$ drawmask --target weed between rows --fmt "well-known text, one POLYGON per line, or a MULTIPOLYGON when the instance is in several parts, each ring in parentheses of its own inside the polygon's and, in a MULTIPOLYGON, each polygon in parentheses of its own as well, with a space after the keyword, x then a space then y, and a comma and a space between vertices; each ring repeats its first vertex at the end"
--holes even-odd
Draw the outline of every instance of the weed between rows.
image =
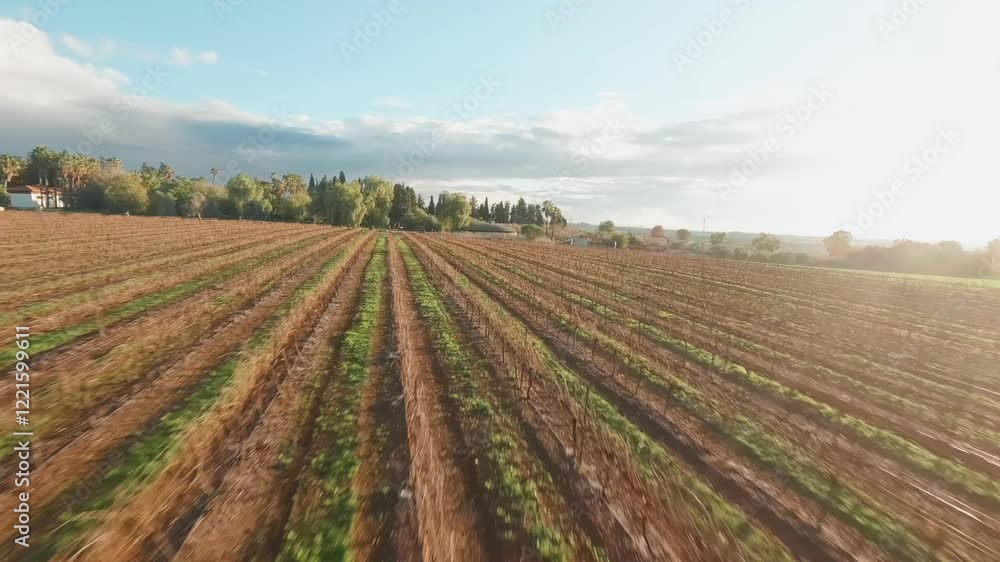
MULTIPOLYGON (((281 248, 218 273, 210 274, 137 299, 127 304, 103 314, 100 320, 92 320, 59 330, 38 335, 32 339, 31 348, 34 356, 51 350, 98 330, 103 326, 111 325, 136 316, 151 309, 171 303, 193 294, 212 285, 228 281, 240 274, 268 262, 292 253, 309 245, 312 240, 305 240, 287 247, 281 248)), ((0 351, 0 369, 5 369, 13 364, 15 349, 0 351)))
POLYGON ((789 553, 773 536, 754 527, 743 512, 731 505, 702 480, 670 455, 665 449, 624 416, 585 381, 563 364, 548 346, 503 306, 491 298, 464 275, 460 275, 458 284, 466 293, 499 316, 517 332, 522 332, 548 368, 542 373, 555 383, 566 388, 579 405, 586 403, 591 415, 613 434, 618 436, 631 452, 631 459, 650 482, 650 490, 658 494, 667 494, 667 502, 675 502, 682 506, 694 524, 707 536, 715 536, 719 529, 728 529, 750 557, 771 561, 792 559, 789 553), (660 479, 674 482, 676 486, 661 486, 660 479))
MULTIPOLYGON (((509 419, 510 413, 492 396, 481 396, 480 379, 485 376, 485 367, 480 359, 464 351, 459 331, 447 310, 440 291, 429 280, 424 270, 405 243, 400 239, 399 247, 406 264, 420 310, 430 324, 433 343, 453 380, 452 398, 460 407, 464 419, 482 427, 489 436, 489 445, 485 451, 497 475, 483 485, 502 499, 496 515, 506 528, 504 538, 513 540, 513 529, 522 528, 541 560, 554 562, 570 561, 578 547, 572 536, 566 536, 544 511, 539 499, 540 487, 550 494, 556 494, 551 475, 538 465, 529 453, 523 440, 502 420, 509 419)), ((591 546, 589 548, 597 560, 607 559, 607 555, 591 546)))
MULTIPOLYGON (((914 536, 910 530, 880 507, 868 507, 868 503, 878 505, 875 501, 851 490, 841 482, 834 481, 815 465, 790 452, 792 445, 770 434, 749 418, 739 415, 723 415, 730 409, 707 398, 681 378, 653 367, 647 359, 633 353, 623 344, 603 334, 591 334, 578 327, 574 322, 557 311, 552 311, 562 331, 570 333, 587 343, 596 343, 616 357, 635 376, 657 388, 673 402, 717 430, 722 435, 739 446, 759 464, 787 476, 803 492, 813 497, 822 505, 859 529, 863 534, 886 550, 908 559, 931 560, 935 558, 928 546, 914 536)), ((472 265, 476 270, 515 297, 531 303, 532 297, 507 284, 503 284, 494 276, 482 268, 472 265)), ((702 355, 694 354, 692 358, 699 359, 702 355)))
POLYGON ((317 511, 310 514, 305 521, 291 525, 286 533, 278 560, 322 562, 351 559, 350 536, 357 513, 358 499, 353 488, 354 476, 359 466, 357 451, 359 446, 358 419, 361 391, 372 367, 374 342, 384 302, 382 289, 387 270, 385 236, 381 236, 376 243, 373 256, 368 265, 363 282, 361 302, 352 327, 345 335, 341 347, 341 360, 339 372, 344 379, 333 384, 338 393, 329 397, 335 401, 316 422, 316 434, 326 434, 333 447, 314 456, 308 468, 323 483, 322 500, 317 511))
MULTIPOLYGON (((844 413, 780 382, 684 341, 670 336, 653 326, 623 315, 578 294, 563 289, 560 293, 563 297, 592 311, 596 314, 614 322, 619 322, 634 331, 650 337, 664 347, 741 384, 755 388, 769 395, 781 397, 799 403, 820 414, 827 422, 847 429, 877 445, 892 454, 940 477, 949 483, 994 500, 1000 500, 1000 483, 988 477, 934 453, 890 431, 879 428, 852 415, 844 413)), ((614 341, 617 354, 627 361, 632 355, 619 343, 614 341)), ((533 283, 544 288, 542 280, 520 271, 521 276, 533 283)), ((865 393, 877 393, 881 392, 863 385, 865 393)), ((828 372, 839 378, 844 376, 828 372)))
POLYGON ((318 286, 319 282, 345 258, 346 251, 342 250, 324 263, 321 269, 295 290, 292 296, 260 326, 238 352, 210 371, 200 384, 172 411, 162 416, 150 431, 137 437, 137 441, 123 451, 113 453, 105 460, 114 467, 103 476, 100 486, 81 503, 74 502, 68 495, 63 504, 73 506, 58 517, 63 523, 29 560, 47 560, 59 552, 66 552, 83 536, 100 522, 93 514, 106 510, 118 502, 125 502, 156 476, 176 453, 184 432, 196 420, 215 405, 225 389, 232 381, 238 366, 268 343, 283 318, 318 286))

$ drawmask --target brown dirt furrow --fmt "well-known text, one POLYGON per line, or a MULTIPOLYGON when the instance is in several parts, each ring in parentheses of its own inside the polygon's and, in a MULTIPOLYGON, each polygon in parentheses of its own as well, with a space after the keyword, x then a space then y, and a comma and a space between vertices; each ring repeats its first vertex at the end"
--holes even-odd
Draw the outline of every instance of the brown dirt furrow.
POLYGON ((393 286, 393 312, 400 348, 400 357, 411 460, 411 475, 417 508, 417 515, 424 562, 488 560, 485 542, 480 534, 481 527, 473 494, 473 483, 469 481, 453 455, 455 439, 450 433, 433 375, 433 348, 427 332, 420 326, 415 300, 405 268, 395 244, 390 244, 390 276, 393 286))
POLYGON ((206 243, 190 236, 180 240, 171 239, 158 246, 153 254, 148 247, 125 256, 102 255, 102 259, 94 270, 82 272, 66 272, 58 278, 48 282, 8 291, 0 291, 0 307, 15 304, 20 307, 35 302, 47 302, 80 292, 92 293, 101 290, 111 290, 113 285, 126 286, 136 283, 148 284, 169 272, 190 267, 191 262, 215 258, 238 252, 286 234, 282 232, 272 233, 261 240, 249 241, 240 232, 229 232, 206 243))
MULTIPOLYGON (((721 404, 731 404, 734 411, 763 421, 765 427, 777 430, 792 442, 810 449, 810 456, 831 474, 838 474, 845 458, 851 459, 851 479, 868 494, 891 507, 894 513, 912 513, 909 519, 923 529, 932 529, 941 521, 954 520, 953 504, 961 505, 962 501, 921 502, 922 487, 905 484, 922 481, 906 468, 885 459, 873 463, 871 453, 852 441, 841 439, 837 433, 807 417, 798 417, 788 424, 789 411, 777 408, 748 394, 740 386, 724 381, 718 381, 686 364, 667 361, 686 375, 686 379, 721 404), (890 474, 879 472, 876 467, 894 466, 890 474), (891 484, 886 481, 887 477, 901 481, 891 484), (721 384, 717 389, 712 382, 721 384)), ((679 435, 696 456, 688 459, 689 465, 700 456, 709 459, 706 465, 721 467, 720 475, 733 480, 752 495, 747 499, 774 497, 765 505, 777 507, 775 514, 787 509, 785 518, 790 521, 816 521, 823 518, 823 510, 785 490, 780 482, 769 482, 766 473, 748 463, 739 462, 740 456, 713 436, 710 428, 700 428, 700 423, 687 420, 661 394, 623 374, 623 368, 601 352, 596 354, 573 342, 553 324, 538 322, 540 333, 545 333, 550 344, 562 348, 566 356, 575 356, 578 364, 592 366, 592 380, 617 397, 623 408, 630 408, 634 415, 643 415, 652 426, 646 431, 670 440, 679 435), (556 335, 547 335, 553 328, 556 335)), ((502 287, 494 287, 492 294, 529 318, 532 310, 566 308, 553 293, 544 302, 533 305, 504 296, 502 287)), ((851 539, 852 532, 844 528, 834 533, 836 525, 828 519, 822 527, 822 534, 843 548, 852 550, 858 539, 851 539)), ((988 513, 978 512, 970 506, 964 506, 972 514, 969 526, 996 527, 988 513)), ((590 313, 577 308, 576 319, 593 333, 601 322, 593 317, 590 325, 583 321, 590 313)), ((796 534, 807 540, 815 532, 806 525, 803 530, 786 536, 794 540, 796 534)), ((968 546, 977 551, 990 551, 982 542, 973 540, 968 546)), ((491 284, 476 272, 466 271, 479 282, 491 284)), ((760 516, 769 515, 770 508, 755 510, 760 516)), ((730 496, 736 503, 747 503, 738 496, 730 496)), ((510 285, 518 285, 517 279, 510 279, 510 285)), ((638 345, 646 354, 652 350, 638 345)), ((933 483, 926 483, 927 488, 937 488, 933 483)), ((617 334, 623 342, 630 339, 617 334)), ((984 530, 982 536, 990 535, 990 531, 984 530)))
MULTIPOLYGON (((410 457, 407 447, 407 432, 397 338, 391 321, 393 317, 391 284, 387 280, 383 287, 382 308, 378 324, 381 328, 374 342, 374 362, 361 396, 358 424, 361 440, 358 450, 359 465, 355 478, 355 493, 358 498, 358 510, 351 538, 354 560, 375 562, 387 560, 417 560, 420 550, 415 510, 412 502, 403 491, 409 478, 410 457)), ((388 238, 387 243, 392 244, 395 238, 388 238)))
MULTIPOLYGON (((254 295, 249 292, 262 286, 252 283, 272 273, 276 275, 293 269, 307 256, 320 252, 335 240, 322 240, 228 280, 224 283, 212 286, 162 307, 147 311, 35 357, 35 369, 48 373, 43 383, 36 387, 36 393, 41 394, 64 385, 73 387, 69 392, 74 395, 95 393, 95 389, 87 386, 92 382, 84 368, 92 368, 94 377, 111 377, 112 381, 120 379, 130 365, 124 364, 108 365, 109 358, 117 358, 129 351, 126 364, 140 358, 163 354, 165 350, 184 353, 183 345, 176 349, 179 340, 163 338, 171 336, 170 330, 180 330, 190 338, 200 333, 186 328, 191 322, 204 314, 195 314, 199 311, 227 312, 222 299, 246 299, 254 295)), ((0 407, 13 398, 12 394, 3 391, 14 382, 4 379, 0 384, 0 407)), ((102 394, 108 391, 107 387, 99 389, 102 394)), ((154 366, 146 364, 145 369, 152 370, 154 366)))
POLYGON ((212 410, 184 435, 177 454, 159 474, 126 503, 112 507, 103 517, 103 523, 77 552, 65 554, 61 559, 104 561, 124 559, 162 560, 172 558, 199 515, 221 486, 227 472, 237 462, 242 443, 250 435, 295 361, 302 346, 313 335, 315 323, 325 311, 347 273, 357 266, 357 259, 370 251, 373 240, 369 234, 362 243, 354 246, 354 254, 326 277, 312 294, 293 310, 277 329, 266 349, 238 367, 235 380, 212 410))
MULTIPOLYGON (((613 560, 715 560, 740 559, 730 543, 699 535, 681 506, 672 505, 663 489, 676 487, 676 482, 664 475, 643 475, 617 439, 606 435, 601 429, 577 424, 582 414, 574 398, 560 385, 547 376, 524 372, 546 368, 541 364, 535 365, 505 330, 505 326, 495 324, 496 317, 477 309, 473 299, 459 297, 454 301, 472 315, 488 345, 480 351, 507 366, 510 372, 522 371, 524 380, 510 380, 519 390, 526 389, 524 412, 540 443, 546 450, 577 511, 584 513, 613 560), (586 443, 586 451, 578 451, 577 430, 586 443)), ((457 295, 461 293, 447 268, 451 267, 414 238, 410 238, 416 254, 428 272, 457 295)))
POLYGON ((319 233, 295 233, 297 234, 269 241, 256 247, 252 246, 242 250, 201 262, 197 261, 193 264, 152 281, 144 282, 140 279, 126 281, 121 287, 87 292, 87 299, 81 302, 71 302, 48 311, 37 318, 30 314, 21 316, 16 320, 21 323, 28 323, 39 332, 55 332, 87 322, 104 323, 103 312, 126 305, 136 300, 206 276, 220 272, 270 252, 305 241, 314 241, 322 238, 319 233))
MULTIPOLYGON (((202 343, 167 369, 157 378, 134 395, 116 404, 104 404, 110 411, 81 419, 73 429, 68 431, 65 440, 70 443, 62 448, 50 442, 44 443, 46 455, 37 469, 38 480, 33 493, 33 505, 40 511, 45 510, 47 504, 66 492, 72 492, 65 500, 71 504, 84 501, 93 488, 85 483, 70 490, 95 470, 102 474, 113 468, 114 463, 104 463, 108 455, 152 427, 188 389, 197 383, 201 375, 223 360, 241 343, 251 338, 257 328, 285 302, 298 287, 319 269, 321 262, 317 262, 313 267, 306 267, 284 281, 281 286, 251 307, 237 315, 216 332, 204 338, 202 343)), ((42 526, 35 526, 36 533, 41 530, 42 526)))
MULTIPOLYGON (((344 243, 330 239, 305 253, 290 257, 288 261, 263 268, 243 278, 242 283, 232 286, 230 300, 224 303, 209 299, 200 307, 175 310, 165 317, 156 315, 134 326, 132 341, 118 346, 107 355, 93 359, 66 363, 56 373, 65 373, 66 377, 59 378, 37 395, 38 401, 48 406, 36 422, 36 432, 41 440, 38 461, 43 464, 47 456, 55 455, 82 432, 92 428, 96 421, 112 412, 144 388, 169 372, 178 364, 182 373, 201 362, 210 360, 211 356, 199 355, 189 358, 193 351, 197 351, 200 342, 211 341, 246 314, 257 318, 258 313, 253 309, 261 303, 270 301, 270 295, 280 291, 288 279, 315 273, 323 262, 333 256, 344 243)), ((8 478, 0 483, 0 490, 11 484, 8 478)), ((53 368, 47 366, 43 372, 50 373, 53 368)))
POLYGON ((367 249, 361 261, 351 268, 330 305, 315 325, 314 332, 299 350, 297 359, 265 411, 259 424, 242 444, 236 465, 226 475, 221 486, 185 539, 175 559, 181 561, 224 560, 248 560, 263 555, 269 541, 283 525, 285 508, 292 500, 291 492, 304 459, 314 421, 310 414, 324 386, 309 384, 328 370, 330 340, 347 329, 356 310, 366 262, 370 254, 367 249))

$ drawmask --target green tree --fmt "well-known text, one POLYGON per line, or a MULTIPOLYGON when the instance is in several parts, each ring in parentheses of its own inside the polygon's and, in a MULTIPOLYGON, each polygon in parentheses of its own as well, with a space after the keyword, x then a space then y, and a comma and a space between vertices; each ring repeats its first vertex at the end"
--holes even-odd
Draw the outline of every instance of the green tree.
POLYGON ((393 197, 389 217, 390 226, 398 229, 401 225, 402 219, 406 214, 411 213, 417 208, 418 201, 414 190, 402 184, 395 184, 393 187, 393 197))
POLYGON ((476 218, 484 222, 491 222, 492 218, 491 213, 491 208, 489 202, 488 197, 486 197, 478 210, 476 218))
POLYGON ((183 201, 178 201, 178 208, 182 216, 189 217, 196 217, 201 218, 207 199, 203 192, 195 191, 183 201))
POLYGON ((154 191, 149 197, 149 210, 151 215, 158 216, 177 216, 177 202, 175 197, 169 193, 161 191, 154 191))
POLYGON ((567 223, 561 209, 550 200, 544 200, 541 207, 546 223, 546 235, 550 238, 554 238, 557 227, 565 227, 567 223))
POLYGON ((437 211, 436 215, 442 226, 443 230, 448 231, 457 231, 469 225, 471 221, 471 206, 469 201, 464 194, 443 192, 438 198, 437 211))
POLYGON ((296 222, 300 222, 304 220, 308 214, 312 200, 308 193, 300 191, 288 195, 282 198, 279 202, 275 212, 277 217, 282 220, 296 222))
POLYGON ((433 196, 431 196, 427 207, 426 211, 429 215, 434 216, 436 215, 436 206, 435 201, 433 196))
POLYGON ((222 172, 217 168, 213 167, 210 169, 210 173, 212 178, 212 184, 215 185, 217 176, 222 172))
POLYGON ((845 230, 839 230, 824 239, 823 242, 830 256, 836 258, 842 258, 846 257, 850 249, 851 244, 853 240, 853 234, 845 230))
POLYGON ((360 225, 366 214, 365 202, 360 183, 353 181, 349 184, 337 183, 321 196, 320 209, 328 224, 339 226, 355 227, 360 225))
POLYGON ((752 241, 752 247, 759 251, 767 254, 771 254, 779 250, 781 246, 781 242, 775 235, 767 233, 760 233, 762 234, 752 241))
POLYGON ((344 172, 345 171, 340 171, 339 176, 339 181, 341 185, 346 185, 346 176, 344 172))
POLYGON ((609 236, 615 232, 616 226, 613 221, 608 220, 600 223, 597 230, 598 233, 604 236, 609 236))
POLYGON ((264 196, 263 190, 259 183, 252 177, 242 172, 228 181, 226 185, 226 190, 228 197, 234 208, 239 218, 250 215, 249 210, 253 207, 259 208, 264 196))
POLYGON ((506 224, 510 222, 510 211, 509 204, 504 202, 500 202, 493 205, 491 212, 491 218, 492 222, 500 224, 506 224))
POLYGON ((676 230, 676 237, 680 242, 685 244, 689 242, 692 238, 692 233, 687 229, 683 229, 676 230))
POLYGON ((364 225, 371 228, 384 228, 389 226, 389 218, 393 201, 393 184, 389 181, 378 176, 368 176, 362 180, 362 189, 366 211, 363 221, 364 225))
POLYGON ((117 173, 121 171, 123 163, 120 158, 116 157, 111 157, 107 158, 101 158, 101 165, 102 171, 113 173, 117 173))
POLYGON ((656 225, 651 229, 650 233, 650 237, 653 238, 664 239, 667 237, 665 229, 662 225, 656 225))
POLYGON ((50 179, 52 170, 57 161, 57 154, 52 151, 43 145, 38 145, 29 154, 27 164, 27 170, 34 177, 38 177, 38 184, 44 186, 50 185, 50 179))
POLYGON ((401 221, 401 226, 404 230, 413 231, 436 232, 441 230, 441 226, 436 217, 428 214, 424 209, 417 207, 412 212, 405 214, 401 221))
POLYGON ((9 185, 9 183, 25 169, 25 160, 19 156, 8 154, 4 154, 0 156, 0 176, 3 180, 3 188, 5 193, 9 185))
POLYGON ((38 145, 28 154, 27 168, 26 173, 38 178, 38 184, 44 187, 44 207, 51 207, 53 193, 57 192, 55 184, 59 174, 61 158, 59 154, 49 149, 43 145, 38 145))
POLYGON ((157 171, 157 175, 159 176, 161 183, 171 181, 177 178, 174 169, 170 166, 162 162, 161 162, 157 171))
POLYGON ((143 214, 149 205, 149 193, 142 184, 140 179, 135 173, 126 173, 109 176, 105 183, 104 201, 106 210, 117 213, 143 214))
POLYGON ((523 197, 520 197, 511 212, 511 222, 515 224, 527 224, 529 222, 528 208, 526 202, 523 197))
POLYGON ((710 242, 712 246, 720 246, 725 243, 727 237, 727 233, 721 232, 713 233, 710 237, 710 242))
POLYGON ((631 240, 631 237, 623 233, 618 232, 614 232, 608 237, 609 241, 612 245, 618 249, 627 249, 631 240))

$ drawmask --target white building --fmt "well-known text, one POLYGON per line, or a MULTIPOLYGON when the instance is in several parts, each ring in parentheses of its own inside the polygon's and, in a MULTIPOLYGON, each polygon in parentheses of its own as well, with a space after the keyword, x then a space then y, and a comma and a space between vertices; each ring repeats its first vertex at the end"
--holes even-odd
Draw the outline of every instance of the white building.
POLYGON ((22 185, 20 186, 12 186, 7 189, 10 196, 12 209, 62 208, 63 208, 63 202, 61 196, 55 188, 48 188, 48 197, 46 197, 46 189, 44 186, 32 185, 22 185))

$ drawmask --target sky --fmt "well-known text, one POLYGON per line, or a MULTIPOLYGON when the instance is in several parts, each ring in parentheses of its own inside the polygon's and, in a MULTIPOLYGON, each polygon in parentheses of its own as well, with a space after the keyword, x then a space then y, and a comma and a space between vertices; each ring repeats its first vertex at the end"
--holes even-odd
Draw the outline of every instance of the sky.
POLYGON ((37 0, 0 0, 0 152, 25 153, 37 144, 100 156, 120 156, 129 167, 165 161, 183 175, 206 176, 212 167, 266 177, 271 173, 383 175, 430 195, 446 189, 496 199, 554 200, 572 221, 678 228, 824 235, 845 228, 861 239, 957 240, 974 247, 1000 235, 1000 196, 994 166, 1000 117, 1000 4, 987 0, 697 0, 508 0, 500 2, 376 0, 348 2, 237 0, 37 0))

